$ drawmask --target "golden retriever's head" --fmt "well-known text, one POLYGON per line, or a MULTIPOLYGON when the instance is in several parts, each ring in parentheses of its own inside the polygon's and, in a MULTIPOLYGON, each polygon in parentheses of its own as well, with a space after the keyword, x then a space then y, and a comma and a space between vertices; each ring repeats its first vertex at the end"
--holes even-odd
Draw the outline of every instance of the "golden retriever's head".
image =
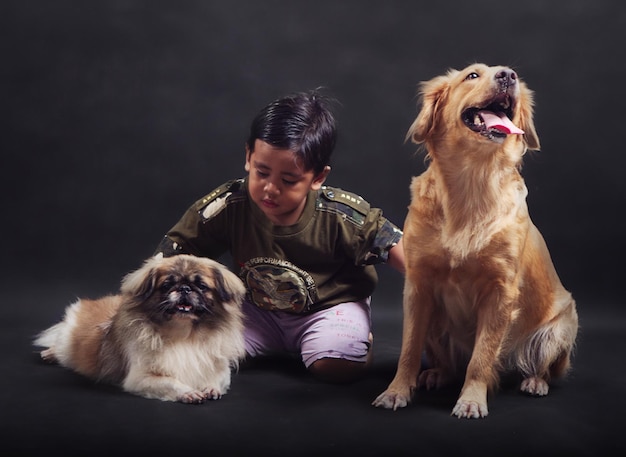
POLYGON ((539 150, 540 146, 533 122, 533 93, 511 68, 500 66, 489 66, 482 64, 473 64, 460 71, 452 69, 446 74, 420 84, 421 110, 407 134, 407 138, 416 143, 425 143, 430 154, 445 147, 466 147, 471 144, 480 144, 484 150, 486 144, 498 147, 503 144, 514 142, 522 145, 521 154, 527 149, 539 150))
POLYGON ((233 315, 237 315, 245 293, 245 287, 239 278, 224 266, 210 259, 185 255, 164 258, 161 254, 147 260, 142 267, 126 276, 122 283, 121 292, 127 296, 133 312, 146 316, 154 323, 161 324, 168 322, 199 322, 209 326, 219 325, 233 315))

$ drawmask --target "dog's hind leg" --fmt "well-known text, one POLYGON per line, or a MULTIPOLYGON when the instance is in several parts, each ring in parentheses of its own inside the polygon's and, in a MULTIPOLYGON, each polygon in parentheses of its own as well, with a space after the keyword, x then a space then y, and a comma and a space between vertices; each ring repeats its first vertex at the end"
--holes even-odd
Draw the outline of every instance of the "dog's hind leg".
POLYGON ((58 362, 54 348, 49 348, 41 351, 40 354, 42 360, 48 363, 56 363, 58 362))
POLYGON ((417 385, 418 389, 424 388, 427 390, 438 389, 451 383, 456 378, 460 367, 461 371, 466 366, 469 356, 465 353, 451 341, 449 335, 438 336, 440 332, 436 332, 436 334, 427 338, 425 350, 425 368, 420 372, 417 385), (429 338, 433 338, 432 342, 429 338))

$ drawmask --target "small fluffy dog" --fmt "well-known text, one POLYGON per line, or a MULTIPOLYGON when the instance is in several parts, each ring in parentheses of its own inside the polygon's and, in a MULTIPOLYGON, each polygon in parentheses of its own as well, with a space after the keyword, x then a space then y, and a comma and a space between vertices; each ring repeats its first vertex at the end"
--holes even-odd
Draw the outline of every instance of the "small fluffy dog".
POLYGON ((521 390, 532 395, 547 395, 549 380, 567 373, 578 328, 578 319, 574 301, 559 280, 543 238, 529 217, 526 201, 527 189, 519 171, 526 149, 538 150, 540 146, 532 118, 533 106, 532 93, 511 68, 476 64, 459 71, 452 70, 421 85, 422 108, 406 136, 425 146, 430 164, 425 172, 412 180, 410 205, 404 229, 406 272, 403 302, 403 338, 396 375, 386 390, 374 400, 373 405, 394 410, 407 405, 417 387, 437 387, 459 375, 465 374, 464 383, 452 416, 474 418, 487 416, 487 392, 497 385, 499 374, 506 370, 518 370, 522 376, 521 390), (424 348, 431 368, 420 373, 420 359, 424 348))
POLYGON ((187 403, 201 403, 208 399, 218 399, 229 389, 232 371, 244 355, 243 321, 240 305, 246 290, 238 277, 222 265, 207 258, 180 255, 168 258, 156 256, 147 260, 143 266, 123 279, 120 294, 93 300, 80 299, 68 307, 63 320, 40 334, 35 341, 35 345, 47 348, 40 353, 44 360, 58 363, 90 378, 120 385, 125 391, 148 398, 187 403))

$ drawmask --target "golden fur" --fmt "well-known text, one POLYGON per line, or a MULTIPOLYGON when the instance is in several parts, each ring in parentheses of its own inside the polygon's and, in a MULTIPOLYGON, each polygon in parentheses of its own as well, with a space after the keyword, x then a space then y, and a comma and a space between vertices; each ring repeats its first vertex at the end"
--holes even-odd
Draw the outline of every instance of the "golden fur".
POLYGON ((549 379, 564 375, 570 367, 570 356, 577 335, 578 321, 574 300, 559 280, 543 238, 529 217, 526 201, 527 190, 519 171, 524 153, 540 146, 533 122, 533 94, 510 68, 474 64, 460 71, 452 70, 421 85, 422 108, 406 137, 425 146, 430 163, 426 171, 411 182, 411 202, 405 223, 403 240, 406 263, 402 348, 395 377, 386 390, 374 401, 373 405, 396 410, 407 405, 418 387, 434 388, 464 373, 464 383, 452 414, 458 417, 483 417, 488 414, 487 393, 496 386, 501 372, 510 369, 518 370, 523 378, 521 390, 532 395, 547 395, 549 379), (476 113, 485 108, 505 114, 524 134, 507 134, 486 127, 476 113), (420 360, 423 349, 432 367, 420 373, 420 360))
POLYGON ((243 321, 240 305, 246 290, 241 281, 222 265, 209 259, 182 255, 169 258, 159 256, 148 259, 140 269, 126 276, 122 282, 120 294, 93 300, 81 299, 67 307, 64 319, 40 334, 35 341, 35 345, 47 348, 41 352, 42 359, 60 364, 90 378, 120 385, 126 391, 148 398, 189 403, 201 403, 208 399, 217 399, 227 391, 230 385, 231 371, 244 355, 243 321))

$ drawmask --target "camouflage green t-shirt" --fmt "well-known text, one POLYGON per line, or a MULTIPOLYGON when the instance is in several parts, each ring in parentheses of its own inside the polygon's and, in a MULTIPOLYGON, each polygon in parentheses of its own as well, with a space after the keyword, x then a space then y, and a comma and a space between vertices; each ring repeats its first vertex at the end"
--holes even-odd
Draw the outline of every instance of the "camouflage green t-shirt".
POLYGON ((261 308, 299 313, 317 310, 344 302, 360 300, 371 295, 377 283, 377 275, 373 265, 387 261, 389 249, 400 241, 402 232, 384 217, 380 209, 373 208, 359 196, 339 189, 325 186, 309 193, 304 211, 297 223, 291 226, 274 226, 249 197, 246 178, 226 183, 192 205, 162 241, 157 250, 167 256, 184 253, 216 259, 226 252, 230 252, 234 263, 233 268, 248 288, 248 299, 261 308))

